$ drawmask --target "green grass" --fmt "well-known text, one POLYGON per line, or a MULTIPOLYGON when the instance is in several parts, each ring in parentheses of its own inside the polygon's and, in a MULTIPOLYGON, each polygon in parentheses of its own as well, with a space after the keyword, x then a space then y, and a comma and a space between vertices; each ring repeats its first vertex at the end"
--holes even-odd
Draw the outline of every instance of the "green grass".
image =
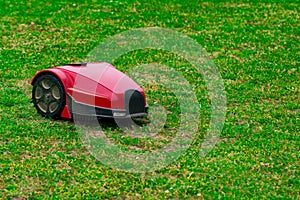
MULTIPOLYGON (((0 33, 2 39, 0 45, 0 151, 0 198, 9 199, 20 198, 98 198, 162 199, 169 198, 174 199, 256 198, 273 198, 298 199, 300 194, 299 150, 300 142, 300 71, 299 38, 300 28, 299 1, 270 1, 258 2, 246 1, 237 3, 223 1, 199 2, 167 1, 104 1, 100 4, 93 1, 59 1, 61 2, 5 0, 0 2, 0 33), (120 58, 113 63, 120 71, 125 71, 138 64, 155 62, 171 66, 184 75, 194 89, 201 107, 198 136, 189 150, 175 162, 163 169, 145 174, 135 174, 116 170, 102 164, 93 157, 82 144, 74 124, 69 121, 45 119, 38 115, 30 102, 31 94, 30 78, 39 70, 67 63, 84 60, 89 52, 106 38, 129 29, 154 26, 173 29, 186 34, 201 44, 209 53, 218 67, 224 81, 227 97, 227 116, 218 146, 204 158, 198 157, 200 142, 209 124, 210 104, 202 76, 190 76, 188 72, 193 72, 192 66, 174 55, 159 51, 145 50, 132 52, 120 58)), ((160 140, 136 140, 122 135, 118 129, 108 123, 105 129, 111 138, 125 148, 139 147, 149 150, 159 147, 173 135, 178 123, 176 107, 168 106, 169 113, 166 128, 162 131, 160 140)), ((158 98, 166 105, 173 101, 176 106, 176 99, 168 98, 163 99, 162 96, 172 96, 171 92, 161 88, 148 87, 149 102, 158 98)))

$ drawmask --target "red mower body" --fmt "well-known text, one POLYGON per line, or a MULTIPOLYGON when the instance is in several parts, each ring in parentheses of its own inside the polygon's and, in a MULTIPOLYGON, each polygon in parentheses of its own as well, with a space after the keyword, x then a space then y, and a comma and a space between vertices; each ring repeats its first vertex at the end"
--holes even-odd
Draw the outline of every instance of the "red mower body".
POLYGON ((73 114, 84 115, 93 115, 101 117, 127 117, 142 116, 147 114, 147 105, 144 91, 131 79, 126 75, 115 68, 115 67, 108 63, 92 63, 70 64, 40 71, 35 75, 31 82, 33 86, 32 96, 32 100, 38 112, 44 116, 49 117, 58 117, 71 119, 73 114))

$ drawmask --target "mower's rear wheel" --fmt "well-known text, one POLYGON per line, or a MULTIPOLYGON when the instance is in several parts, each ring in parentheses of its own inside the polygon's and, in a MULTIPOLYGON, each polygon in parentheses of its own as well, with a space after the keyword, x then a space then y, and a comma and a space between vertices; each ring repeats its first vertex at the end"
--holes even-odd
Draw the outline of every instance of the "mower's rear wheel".
POLYGON ((65 94, 65 92, 63 86, 61 82, 58 78, 51 74, 41 74, 41 75, 37 77, 33 84, 32 96, 32 100, 35 107, 40 114, 45 117, 58 118, 63 110, 64 107, 66 103, 65 94))

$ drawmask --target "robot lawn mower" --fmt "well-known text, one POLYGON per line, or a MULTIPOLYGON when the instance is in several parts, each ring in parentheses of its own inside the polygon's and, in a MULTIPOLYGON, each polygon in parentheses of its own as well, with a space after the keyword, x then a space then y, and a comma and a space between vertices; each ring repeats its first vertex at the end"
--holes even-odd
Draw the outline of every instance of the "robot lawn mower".
POLYGON ((92 115, 99 117, 117 118, 137 117, 147 115, 147 105, 144 91, 131 79, 123 73, 119 71, 111 64, 102 62, 103 63, 90 63, 70 64, 40 71, 35 75, 31 82, 33 87, 32 94, 32 101, 38 113, 45 117, 71 119, 74 114, 86 116, 92 115))

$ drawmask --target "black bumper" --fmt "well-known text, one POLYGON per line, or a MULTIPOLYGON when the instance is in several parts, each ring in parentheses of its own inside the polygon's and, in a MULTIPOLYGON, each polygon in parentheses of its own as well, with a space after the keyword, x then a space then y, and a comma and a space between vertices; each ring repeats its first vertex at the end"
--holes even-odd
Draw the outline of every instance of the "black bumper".
POLYGON ((125 100, 125 108, 127 108, 123 110, 119 109, 111 109, 99 107, 97 107, 77 102, 69 95, 68 96, 68 108, 72 116, 73 115, 94 116, 98 117, 113 118, 120 118, 139 117, 146 116, 148 113, 148 106, 144 106, 144 102, 141 103, 143 103, 143 107, 141 107, 140 103, 135 104, 137 103, 136 102, 127 104, 125 100))

